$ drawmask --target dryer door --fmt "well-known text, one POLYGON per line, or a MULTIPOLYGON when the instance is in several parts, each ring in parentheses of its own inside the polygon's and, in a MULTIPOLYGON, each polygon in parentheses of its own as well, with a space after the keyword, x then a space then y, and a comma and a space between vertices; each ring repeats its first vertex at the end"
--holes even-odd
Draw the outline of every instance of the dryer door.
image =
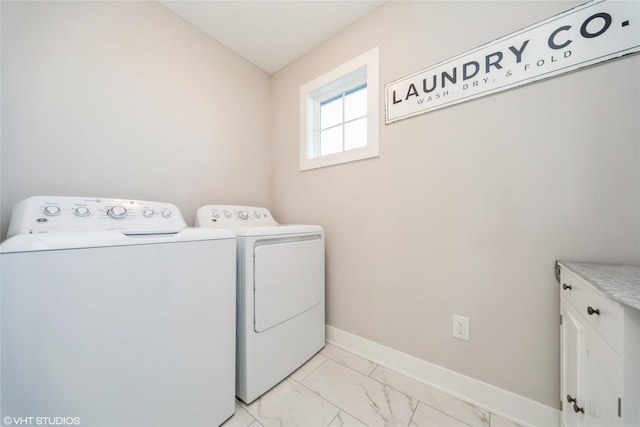
POLYGON ((312 240, 293 241, 255 245, 254 252, 254 327, 256 332, 262 332, 299 314, 323 302, 324 298, 324 247, 323 240, 318 236, 312 240))

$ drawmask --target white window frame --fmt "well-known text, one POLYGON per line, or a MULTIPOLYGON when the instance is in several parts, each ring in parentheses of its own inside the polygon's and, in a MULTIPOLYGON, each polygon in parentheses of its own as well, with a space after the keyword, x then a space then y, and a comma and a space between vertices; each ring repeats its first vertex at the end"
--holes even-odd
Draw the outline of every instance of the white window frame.
POLYGON ((378 132, 379 128, 379 47, 375 47, 350 61, 307 83, 300 87, 300 143, 299 166, 301 171, 324 167, 379 156, 378 132), (318 131, 320 103, 340 93, 366 83, 367 87, 367 145, 362 147, 322 156, 318 155, 319 137, 318 131))

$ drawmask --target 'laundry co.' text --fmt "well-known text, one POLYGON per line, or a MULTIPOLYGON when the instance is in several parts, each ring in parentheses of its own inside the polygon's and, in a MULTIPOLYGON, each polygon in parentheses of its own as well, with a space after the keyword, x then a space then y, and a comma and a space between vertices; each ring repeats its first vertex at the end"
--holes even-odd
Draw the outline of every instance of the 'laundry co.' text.
POLYGON ((588 3, 441 63, 386 85, 386 124, 392 122, 525 84, 640 51, 640 23, 634 19, 640 15, 640 2, 612 2, 603 0, 588 3))

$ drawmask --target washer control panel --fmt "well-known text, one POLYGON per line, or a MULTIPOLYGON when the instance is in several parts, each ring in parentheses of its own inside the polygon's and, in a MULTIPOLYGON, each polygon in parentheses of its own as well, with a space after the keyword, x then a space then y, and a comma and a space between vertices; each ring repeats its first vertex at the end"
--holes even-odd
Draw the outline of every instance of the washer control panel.
POLYGON ((278 225, 271 215, 268 209, 260 207, 229 205, 207 205, 198 209, 196 215, 196 226, 208 226, 212 225, 229 226, 237 225, 250 226, 265 226, 278 225))
POLYGON ((159 234, 174 233, 187 227, 180 211, 175 205, 169 203, 107 198, 55 196, 36 196, 23 200, 13 207, 7 238, 13 235, 55 232, 111 230, 121 231, 125 234, 159 234))

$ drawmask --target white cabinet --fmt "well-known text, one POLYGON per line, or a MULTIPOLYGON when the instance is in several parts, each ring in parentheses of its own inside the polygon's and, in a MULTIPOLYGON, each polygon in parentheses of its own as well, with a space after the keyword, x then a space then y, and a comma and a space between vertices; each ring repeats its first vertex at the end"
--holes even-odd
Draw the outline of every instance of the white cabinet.
POLYGON ((640 426, 640 311, 610 299, 589 282, 561 264, 560 284, 561 300, 561 376, 562 420, 563 426, 640 426))

